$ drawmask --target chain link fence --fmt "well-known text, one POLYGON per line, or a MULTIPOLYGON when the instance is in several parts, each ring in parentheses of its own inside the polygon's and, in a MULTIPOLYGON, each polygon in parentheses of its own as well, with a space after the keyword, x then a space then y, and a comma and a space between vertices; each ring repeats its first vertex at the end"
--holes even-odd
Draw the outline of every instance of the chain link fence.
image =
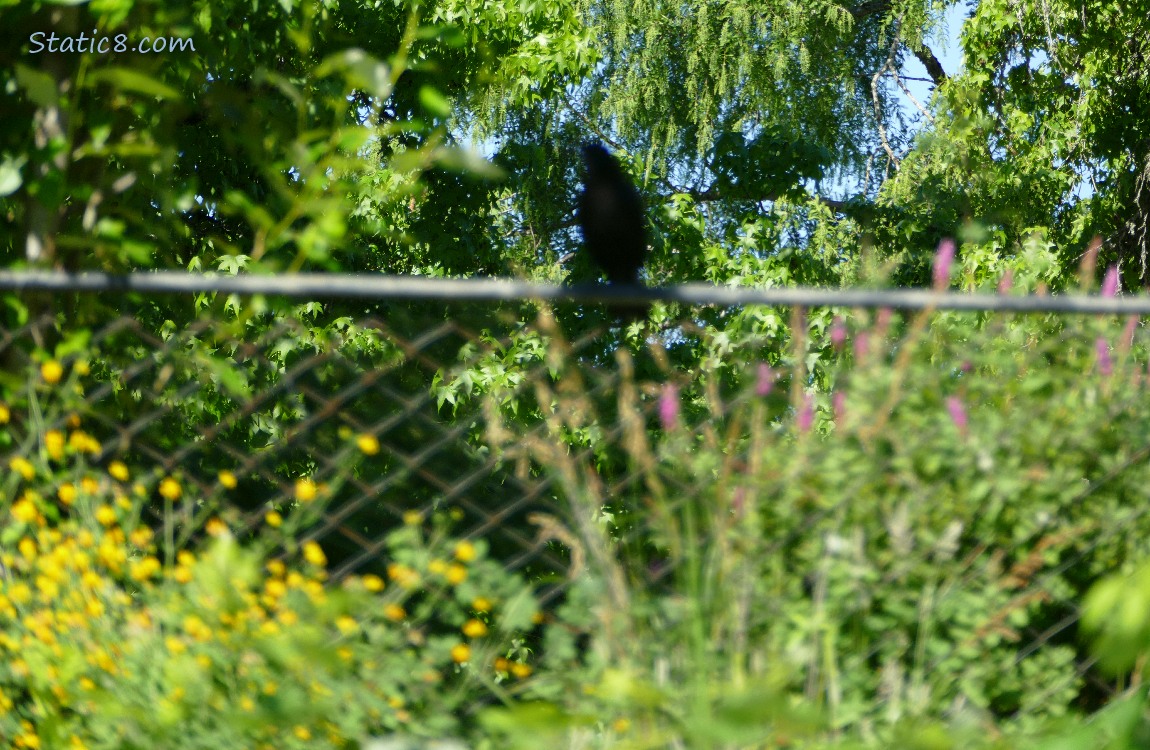
MULTIPOLYGON (((758 670, 768 650, 789 652, 802 663, 804 688, 853 721, 844 674, 862 674, 868 690, 909 712, 942 682, 962 683, 951 711, 988 708, 1001 716, 1035 707, 1010 704, 1035 673, 1051 681, 1043 699, 1062 705, 1113 694, 1119 687, 1098 675, 1075 633, 1084 583, 1135 556, 1150 520, 1139 489, 1150 447, 1137 440, 1088 465, 1037 462, 1047 418, 1069 424, 1068 402, 1052 399, 1049 413, 1013 417, 1004 402, 1002 424, 972 439, 969 412, 993 391, 966 383, 981 354, 932 338, 932 312, 900 318, 867 312, 849 333, 837 317, 819 339, 801 313, 771 308, 798 336, 765 329, 734 342, 701 322, 699 308, 683 307, 661 325, 629 329, 607 318, 587 326, 584 308, 543 306, 534 322, 450 300, 369 306, 366 315, 335 315, 317 305, 269 307, 218 299, 179 325, 150 309, 146 295, 134 299, 134 312, 94 326, 49 313, 0 334, 7 400, 30 405, 10 413, 4 461, 40 449, 44 433, 84 428, 99 444, 88 459, 94 468, 121 461, 154 478, 174 477, 185 490, 177 509, 191 538, 209 517, 220 517, 241 537, 268 523, 268 514, 312 492, 323 500, 323 516, 294 537, 323 545, 333 578, 386 570, 385 536, 410 514, 451 513, 459 535, 488 539, 494 557, 544 585, 547 602, 588 571, 603 581, 601 606, 615 612, 634 610, 639 596, 666 596, 667 605, 651 622, 674 623, 683 608, 695 607, 713 627, 710 640, 758 670), (919 396, 904 382, 914 350, 929 346, 938 366, 919 396), (831 376, 809 357, 817 350, 851 359, 852 372, 831 376), (1051 493, 1021 517, 1011 514, 1010 495, 1051 493), (818 432, 848 440, 842 454, 822 451, 818 432), (1014 454, 1026 465, 1011 467, 1010 487, 995 478, 1014 454), (708 365, 694 373, 676 366, 690 357, 708 365), (899 440, 898 430, 913 424, 924 433, 899 440), (63 367, 57 378, 44 373, 48 357, 63 367), (965 467, 951 477, 938 467, 947 462, 965 467)), ((1109 401, 1116 437, 1132 435, 1144 425, 1137 365, 1119 340, 1107 377, 1088 392, 1109 401)), ((1004 381, 1057 356, 1096 379, 1103 364, 1090 322, 1030 341, 1024 364, 1000 373, 1004 381)), ((166 502, 156 495, 157 524, 166 502)), ((618 634, 620 653, 634 647, 618 634)))

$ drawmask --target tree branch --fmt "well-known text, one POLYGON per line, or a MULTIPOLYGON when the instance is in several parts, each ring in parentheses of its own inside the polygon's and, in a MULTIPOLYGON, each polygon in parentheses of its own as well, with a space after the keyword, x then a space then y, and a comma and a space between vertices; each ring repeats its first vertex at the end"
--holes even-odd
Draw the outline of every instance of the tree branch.
POLYGON ((920 49, 912 52, 924 67, 936 86, 940 85, 948 79, 948 77, 940 62, 931 50, 924 46, 920 49))

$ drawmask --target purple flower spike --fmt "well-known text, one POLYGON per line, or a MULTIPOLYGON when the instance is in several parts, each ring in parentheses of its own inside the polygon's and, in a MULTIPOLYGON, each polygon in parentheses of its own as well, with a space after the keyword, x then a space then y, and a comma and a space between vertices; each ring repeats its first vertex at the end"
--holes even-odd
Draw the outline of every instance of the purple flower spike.
POLYGON ((869 337, 866 331, 860 331, 856 336, 854 340, 854 353, 857 360, 861 360, 865 359, 869 352, 869 337))
POLYGON ((998 293, 1001 295, 1009 294, 1013 285, 1013 269, 1007 269, 1007 270, 1002 277, 998 285, 998 293))
POLYGON ((945 237, 940 243, 935 255, 933 273, 933 286, 936 291, 942 291, 949 287, 951 267, 955 256, 956 246, 953 240, 945 237))
POLYGON ((951 396, 946 399, 946 406, 952 420, 961 433, 965 436, 968 428, 968 417, 964 406, 960 398, 956 396, 951 396))
POLYGON ((1104 376, 1108 376, 1112 374, 1113 366, 1108 343, 1104 337, 1098 337, 1096 340, 1096 349, 1099 371, 1104 376))
POLYGON ((679 395, 677 386, 669 383, 664 385, 658 407, 659 417, 664 430, 672 430, 676 425, 679 412, 679 395))
POLYGON ((756 395, 765 397, 770 394, 773 388, 776 377, 776 375, 770 366, 765 363, 760 363, 758 370, 758 376, 755 391, 756 395))
POLYGON ((814 408, 813 399, 810 394, 804 394, 804 398, 803 405, 797 417, 797 427, 801 433, 806 433, 811 429, 814 419, 814 408))
POLYGON ((1101 292, 1103 297, 1115 297, 1118 287, 1118 270, 1116 266, 1110 266, 1105 276, 1101 292))
POLYGON ((836 350, 841 350, 846 340, 847 334, 846 328, 840 315, 835 317, 831 327, 830 336, 832 344, 836 350))

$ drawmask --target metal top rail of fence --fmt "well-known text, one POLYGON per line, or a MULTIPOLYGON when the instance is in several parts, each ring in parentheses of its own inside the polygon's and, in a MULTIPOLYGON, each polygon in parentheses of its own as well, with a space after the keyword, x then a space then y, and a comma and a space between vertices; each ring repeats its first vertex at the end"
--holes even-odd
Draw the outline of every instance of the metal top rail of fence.
POLYGON ((819 307, 922 309, 1040 313, 1052 312, 1135 315, 1150 314, 1150 296, 1025 295, 943 292, 915 289, 887 289, 751 288, 694 283, 663 287, 612 286, 593 284, 567 286, 491 278, 447 279, 411 276, 322 273, 238 276, 167 271, 141 272, 119 275, 89 272, 0 271, 0 290, 74 292, 202 293, 255 294, 318 298, 344 297, 474 301, 507 301, 521 299, 593 302, 674 302, 692 305, 765 305, 819 307))

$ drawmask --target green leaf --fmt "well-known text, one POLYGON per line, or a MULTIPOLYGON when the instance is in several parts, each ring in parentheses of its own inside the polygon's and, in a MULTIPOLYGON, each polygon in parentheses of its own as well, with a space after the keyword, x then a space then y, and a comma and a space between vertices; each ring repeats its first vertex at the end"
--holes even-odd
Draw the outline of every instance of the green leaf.
POLYGON ((40 107, 52 107, 58 102, 58 91, 54 79, 46 73, 22 64, 16 64, 16 79, 19 85, 26 91, 29 98, 40 107))
POLYGON ((387 65, 360 49, 354 48, 329 56, 316 70, 316 75, 320 78, 341 70, 350 84, 379 99, 387 99, 390 95, 392 87, 391 72, 387 65))
POLYGON ((114 67, 99 70, 94 72, 89 76, 89 80, 95 82, 105 82, 123 91, 130 91, 149 96, 179 101, 182 97, 177 90, 139 71, 127 68, 114 67))
POLYGON ((450 115, 452 111, 452 106, 450 101, 440 92, 434 87, 425 85, 420 88, 419 95, 419 99, 422 106, 434 115, 438 117, 444 118, 450 115))
POLYGON ((22 185, 23 181, 21 173, 21 169, 26 162, 26 157, 15 159, 11 157, 5 157, 0 164, 0 197, 6 196, 15 192, 22 185))

